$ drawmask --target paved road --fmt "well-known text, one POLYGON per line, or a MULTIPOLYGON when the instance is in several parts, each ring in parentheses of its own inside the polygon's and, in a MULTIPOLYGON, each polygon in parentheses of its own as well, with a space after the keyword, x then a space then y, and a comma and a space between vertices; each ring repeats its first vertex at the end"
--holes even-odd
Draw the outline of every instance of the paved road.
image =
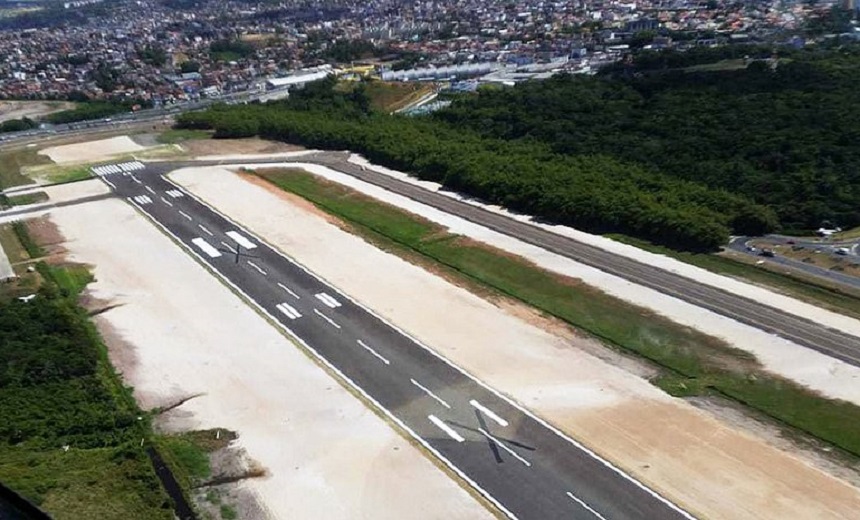
MULTIPOLYGON (((130 173, 99 171, 119 196, 124 197, 230 285, 242 294, 456 473, 511 517, 540 519, 569 518, 587 520, 649 519, 653 520, 691 518, 687 514, 598 457, 471 377, 349 298, 160 175, 168 169, 164 165, 144 167, 141 163, 126 163, 130 173)), ((439 316, 439 326, 445 326, 445 316, 439 316)))
MULTIPOLYGON (((347 161, 348 154, 340 152, 322 152, 290 159, 244 160, 241 164, 263 164, 277 162, 310 162, 325 165, 367 182, 462 218, 636 283, 653 289, 797 343, 853 365, 860 366, 860 337, 830 328, 814 321, 685 277, 624 257, 529 224, 481 208, 358 166, 347 161)), ((179 162, 160 165, 164 169, 211 164, 227 164, 235 161, 179 162)))
MULTIPOLYGON (((760 257, 766 262, 783 266, 789 269, 837 283, 855 289, 860 289, 860 277, 853 276, 821 267, 783 256, 777 251, 774 257, 760 257)), ((849 258, 853 263, 857 257, 853 251, 857 244, 845 244, 852 251, 851 255, 841 256, 835 254, 836 248, 843 247, 843 244, 806 242, 802 242, 786 237, 778 237, 774 240, 780 240, 787 248, 797 245, 814 250, 819 249, 823 250, 825 255, 829 254, 842 259, 849 258), (789 240, 795 241, 795 244, 788 244, 789 240)), ((736 237, 728 245, 729 249, 742 254, 753 256, 759 256, 759 251, 749 251, 747 243, 752 237, 736 237)))

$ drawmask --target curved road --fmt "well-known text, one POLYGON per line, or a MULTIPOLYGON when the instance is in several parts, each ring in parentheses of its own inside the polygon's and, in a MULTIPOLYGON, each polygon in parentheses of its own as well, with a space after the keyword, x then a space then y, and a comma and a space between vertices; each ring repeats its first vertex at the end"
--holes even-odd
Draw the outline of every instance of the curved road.
MULTIPOLYGON (((309 162, 324 165, 390 191, 547 250, 682 300, 781 337, 856 366, 860 366, 860 337, 846 333, 733 293, 630 259, 546 230, 422 188, 364 168, 347 161, 348 154, 341 152, 323 152, 300 157, 242 161, 242 165, 293 162, 309 162)), ((181 167, 237 163, 241 161, 185 161, 165 164, 170 169, 181 167)))

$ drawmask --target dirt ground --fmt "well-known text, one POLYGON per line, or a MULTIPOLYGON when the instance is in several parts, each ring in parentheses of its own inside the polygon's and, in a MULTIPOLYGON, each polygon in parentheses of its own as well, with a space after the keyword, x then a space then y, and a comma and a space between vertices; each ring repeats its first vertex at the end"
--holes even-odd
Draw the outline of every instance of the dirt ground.
POLYGON ((47 101, 2 101, 0 104, 0 122, 15 119, 27 118, 34 119, 53 113, 74 108, 75 104, 69 102, 47 101))
POLYGON ((264 511, 273 518, 377 519, 428 518, 474 519, 491 517, 482 505, 261 317, 123 201, 112 199, 52 210, 51 218, 65 238, 68 260, 94 265, 95 282, 89 286, 88 297, 105 309, 96 319, 109 347, 111 358, 143 407, 149 409, 196 395, 161 419, 162 425, 170 430, 225 428, 239 433, 233 447, 246 453, 249 461, 264 468, 266 477, 243 480, 235 488, 256 498, 260 505, 241 504, 240 511, 264 511))
POLYGON ((57 164, 68 164, 85 163, 108 159, 113 156, 117 155, 142 151, 146 149, 136 143, 127 136, 117 136, 100 140, 48 147, 40 150, 39 154, 47 156, 57 164))
POLYGON ((708 518, 853 518, 860 507, 860 490, 755 437, 715 420, 712 416, 680 400, 671 398, 645 381, 588 353, 596 346, 581 346, 591 340, 559 337, 527 323, 480 298, 390 254, 384 253, 321 217, 218 168, 195 168, 173 173, 173 178, 262 236, 335 285, 463 367, 532 410, 696 514, 708 518))
POLYGON ((255 138, 248 138, 244 139, 223 139, 213 140, 209 139, 184 141, 181 146, 187 153, 193 157, 203 158, 207 156, 213 156, 212 159, 222 156, 228 156, 244 154, 274 154, 297 151, 304 149, 298 146, 255 138))

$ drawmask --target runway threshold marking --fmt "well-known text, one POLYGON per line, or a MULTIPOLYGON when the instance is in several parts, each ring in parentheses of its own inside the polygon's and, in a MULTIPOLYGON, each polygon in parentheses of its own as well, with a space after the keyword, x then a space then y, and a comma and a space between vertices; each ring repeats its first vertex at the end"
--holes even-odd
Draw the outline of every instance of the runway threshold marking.
POLYGON ((192 243, 195 245, 212 258, 216 258, 221 256, 221 253, 214 247, 201 238, 197 237, 197 238, 192 239, 192 243))
POLYGON ((329 324, 338 329, 341 329, 340 325, 339 325, 330 318, 326 316, 321 312, 318 309, 314 308, 314 312, 320 317, 329 323, 329 324))
POLYGON ((372 348, 359 339, 357 343, 380 360, 386 365, 390 365, 390 361, 381 355, 372 348))
POLYGON ((491 410, 475 400, 470 400, 469 404, 497 423, 501 426, 505 427, 509 424, 507 421, 496 414, 491 410))
POLYGON ((342 306, 342 304, 331 296, 325 293, 319 293, 314 296, 318 299, 323 303, 329 307, 333 309, 342 306))
POLYGON ((181 210, 178 210, 178 211, 182 216, 190 221, 193 221, 192 217, 186 213, 181 210))
POLYGON ((482 428, 478 428, 478 431, 497 446, 503 449, 519 461, 528 467, 532 464, 514 451, 505 445, 500 441, 496 438, 487 432, 482 428))
POLYGON ((604 516, 592 508, 586 503, 577 497, 572 493, 568 491, 566 493, 568 497, 569 497, 600 520, 608 520, 604 516))
POLYGON ((297 294, 288 287, 283 284, 279 282, 276 284, 292 296, 297 299, 300 299, 299 295, 297 294))
POLYGON ((429 396, 438 402, 447 409, 451 409, 451 406, 444 400, 422 385, 414 379, 410 379, 411 383, 423 391, 429 396))
POLYGON ((251 261, 249 260, 248 259, 247 263, 254 268, 263 275, 267 275, 267 272, 251 261))
POLYGON ((293 320, 294 320, 303 316, 293 307, 286 303, 281 303, 275 307, 288 317, 293 320))
POLYGON ((198 226, 199 228, 210 236, 214 236, 214 234, 205 227, 202 225, 198 224, 198 226))
POLYGON ((247 249, 252 249, 257 247, 257 245, 249 240, 247 238, 235 231, 229 231, 224 234, 233 239, 236 243, 243 247, 247 249))
POLYGON ((449 436, 456 441, 460 443, 464 442, 465 439, 458 433, 446 424, 440 419, 434 415, 429 415, 428 418, 431 422, 439 428, 449 436))

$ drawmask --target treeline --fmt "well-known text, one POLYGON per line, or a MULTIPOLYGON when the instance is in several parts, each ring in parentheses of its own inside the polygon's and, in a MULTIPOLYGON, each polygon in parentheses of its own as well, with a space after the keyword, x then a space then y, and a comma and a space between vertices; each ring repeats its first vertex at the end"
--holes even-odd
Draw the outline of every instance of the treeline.
POLYGON ((50 114, 45 116, 45 120, 54 124, 66 124, 75 122, 99 119, 122 113, 130 112, 135 102, 93 101, 89 101, 80 104, 72 109, 50 114))
POLYGON ((549 220, 598 233, 617 232, 643 238, 675 248, 703 251, 715 249, 726 241, 731 231, 758 232, 769 229, 773 224, 773 214, 743 198, 696 184, 666 177, 635 165, 600 155, 565 156, 554 153, 545 145, 533 142, 519 142, 483 137, 476 133, 429 119, 389 116, 356 109, 352 102, 329 87, 312 87, 321 98, 331 100, 321 106, 314 104, 312 94, 305 93, 280 104, 215 107, 205 112, 183 114, 178 121, 179 126, 187 128, 214 128, 216 137, 243 137, 256 135, 325 149, 349 149, 363 154, 374 162, 413 173, 423 179, 439 182, 449 188, 549 220))
POLYGON ((25 117, 24 118, 7 120, 0 123, 0 133, 17 132, 32 129, 38 127, 38 123, 29 118, 25 117))
MULTIPOLYGON (((789 59, 754 61, 735 70, 711 71, 669 70, 657 73, 650 57, 640 65, 635 59, 632 73, 622 67, 606 77, 557 76, 542 82, 528 82, 511 89, 490 90, 462 98, 433 116, 437 121, 474 131, 487 138, 543 143, 556 153, 572 157, 603 155, 679 180, 690 181, 733 193, 769 207, 784 230, 811 230, 827 223, 848 227, 860 225, 860 88, 860 46, 794 52, 789 59)), ((696 56, 684 64, 671 54, 660 57, 668 68, 698 61, 696 56)), ((773 219, 765 216, 760 232, 772 229, 773 219)), ((747 49, 755 57, 765 54, 764 50, 747 49)), ((735 227, 736 232, 754 231, 748 228, 735 227)))

